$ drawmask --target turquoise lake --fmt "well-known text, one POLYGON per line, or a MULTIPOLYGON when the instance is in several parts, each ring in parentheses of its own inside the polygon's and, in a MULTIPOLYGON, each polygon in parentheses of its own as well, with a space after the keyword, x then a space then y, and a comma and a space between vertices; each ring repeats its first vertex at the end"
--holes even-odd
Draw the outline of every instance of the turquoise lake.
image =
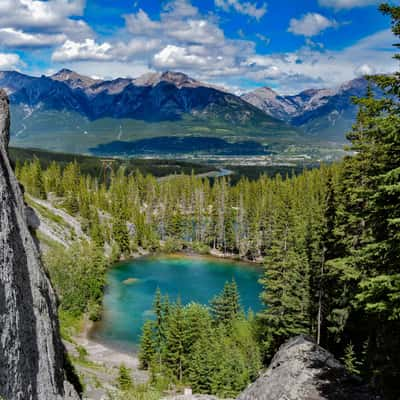
POLYGON ((226 281, 235 279, 241 296, 241 304, 246 311, 250 308, 254 311, 258 311, 261 307, 259 296, 261 289, 258 279, 262 268, 248 264, 231 261, 221 260, 209 257, 178 256, 147 257, 120 263, 111 269, 107 275, 107 286, 103 303, 104 309, 102 321, 96 324, 91 333, 92 338, 111 346, 126 349, 137 347, 144 321, 153 317, 152 310, 152 305, 157 286, 164 294, 168 294, 171 300, 176 300, 179 295, 184 305, 192 301, 206 304, 221 291, 226 281))

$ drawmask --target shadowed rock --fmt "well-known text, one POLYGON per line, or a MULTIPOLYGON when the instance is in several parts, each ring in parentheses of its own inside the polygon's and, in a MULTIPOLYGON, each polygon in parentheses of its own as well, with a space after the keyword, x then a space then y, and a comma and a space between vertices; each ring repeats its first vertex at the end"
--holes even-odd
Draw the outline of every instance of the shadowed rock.
POLYGON ((357 378, 347 374, 342 364, 335 359, 329 352, 317 345, 310 338, 299 336, 290 340, 282 346, 273 359, 268 369, 257 381, 251 384, 236 400, 368 400, 379 399, 370 393, 367 387, 360 382, 357 378))
POLYGON ((7 94, 0 89, 0 396, 6 400, 75 400, 80 398, 75 390, 67 380, 64 368, 65 362, 65 352, 60 338, 56 306, 56 298, 40 259, 40 255, 28 227, 34 228, 39 224, 31 210, 27 214, 21 190, 11 167, 8 152, 10 118, 7 94))

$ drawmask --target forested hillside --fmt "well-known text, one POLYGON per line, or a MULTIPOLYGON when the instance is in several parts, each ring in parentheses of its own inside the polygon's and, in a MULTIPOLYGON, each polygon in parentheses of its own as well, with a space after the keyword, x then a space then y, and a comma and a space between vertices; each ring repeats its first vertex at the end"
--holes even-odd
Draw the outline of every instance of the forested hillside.
MULTIPOLYGON (((266 364, 285 340, 299 333, 309 334, 344 362, 349 373, 361 377, 384 399, 397 400, 400 395, 400 150, 400 74, 369 78, 388 95, 376 100, 371 90, 356 102, 359 108, 357 121, 349 135, 352 153, 342 163, 305 172, 299 176, 270 178, 263 176, 253 182, 243 178, 234 185, 226 178, 210 180, 192 175, 181 175, 162 181, 139 172, 128 174, 122 167, 106 183, 80 172, 78 162, 69 163, 63 170, 55 162, 43 170, 38 160, 17 165, 17 175, 30 195, 49 201, 79 219, 91 243, 78 243, 72 252, 56 249, 48 261, 49 271, 61 299, 60 308, 66 313, 79 314, 90 311, 92 318, 98 318, 107 258, 109 263, 145 250, 170 252, 188 249, 197 252, 212 252, 264 263, 263 293, 264 310, 255 316, 242 313, 234 283, 228 283, 223 293, 207 306, 180 304, 179 300, 170 304, 158 292, 155 301, 156 319, 145 325, 142 339, 141 356, 143 367, 150 368, 155 381, 164 377, 176 383, 191 383, 199 392, 212 392, 224 396, 233 396, 254 377, 260 361, 266 364), (249 348, 256 357, 251 360, 244 350, 249 348), (200 325, 194 331, 189 329, 194 321, 200 325), (86 265, 82 270, 73 270, 76 264, 86 265), (86 257, 84 264, 77 261, 78 257, 86 257)), ((400 38, 400 7, 381 5, 381 11, 392 17, 394 33, 400 38)))

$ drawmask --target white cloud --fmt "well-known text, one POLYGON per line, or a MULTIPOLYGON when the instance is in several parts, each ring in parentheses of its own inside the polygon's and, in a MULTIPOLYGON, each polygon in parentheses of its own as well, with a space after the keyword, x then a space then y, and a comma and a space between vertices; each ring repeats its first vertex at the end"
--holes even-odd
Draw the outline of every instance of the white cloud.
POLYGON ((79 39, 83 37, 92 37, 93 33, 89 26, 80 18, 83 14, 85 4, 85 0, 0 0, 0 25, 1 31, 0 36, 1 42, 4 46, 11 47, 43 47, 56 45, 67 39, 79 39))
POLYGON ((161 30, 161 24, 158 22, 152 21, 147 14, 141 9, 135 14, 130 14, 125 16, 125 20, 127 28, 130 33, 137 34, 143 34, 145 31, 148 35, 153 32, 161 30))
POLYGON ((169 2, 164 6, 164 10, 167 14, 174 15, 175 18, 183 18, 194 17, 198 16, 198 9, 191 4, 191 3, 186 0, 173 0, 169 2))
POLYGON ((107 42, 101 44, 97 44, 93 39, 87 39, 82 42, 76 42, 68 40, 60 47, 53 53, 52 57, 53 61, 63 62, 67 61, 86 60, 109 60, 113 57, 110 51, 112 48, 111 44, 107 42))
MULTIPOLYGON (((397 69, 397 64, 392 58, 393 50, 391 44, 395 39, 389 29, 367 37, 350 47, 335 51, 327 49, 313 37, 327 28, 337 26, 337 22, 322 16, 301 17, 292 27, 292 31, 305 36, 305 45, 296 51, 276 54, 256 54, 256 42, 240 39, 230 39, 226 37, 216 17, 210 14, 204 15, 187 0, 170 0, 163 8, 158 19, 152 19, 143 9, 125 17, 126 26, 104 42, 83 35, 78 41, 70 39, 54 50, 53 60, 60 63, 68 62, 68 67, 88 75, 95 74, 106 78, 122 76, 134 77, 146 72, 173 69, 186 73, 197 79, 227 87, 240 87, 241 83, 251 81, 260 85, 272 85, 284 93, 293 93, 311 87, 332 87, 363 74, 374 66, 376 72, 391 72, 397 69)), ((258 39, 263 40, 263 36, 257 35, 258 39)))
POLYGON ((364 64, 356 68, 354 72, 356 76, 361 77, 359 76, 371 75, 375 73, 375 68, 370 65, 366 64, 364 64))
MULTIPOLYGON (((126 27, 114 40, 109 40, 105 48, 101 47, 101 43, 81 41, 72 41, 56 49, 53 55, 53 60, 58 61, 84 60, 88 61, 93 60, 109 63, 111 58, 114 64, 124 62, 131 65, 140 63, 150 69, 177 69, 205 80, 218 76, 225 76, 237 74, 245 71, 239 66, 246 58, 254 52, 255 44, 245 40, 231 40, 226 38, 214 17, 202 15, 188 0, 173 0, 165 5, 158 20, 153 20, 142 9, 131 15, 125 15, 126 27)), ((113 70, 114 74, 127 72, 125 67, 121 67, 117 70, 113 70)))
POLYGON ((259 20, 266 14, 267 10, 267 3, 262 3, 259 7, 256 2, 255 4, 247 1, 235 0, 214 0, 216 6, 222 9, 227 12, 233 10, 241 14, 249 16, 259 20))
POLYGON ((133 62, 120 61, 116 60, 105 61, 99 62, 94 60, 86 61, 77 61, 68 63, 68 67, 75 71, 87 76, 93 76, 93 72, 96 71, 96 77, 103 79, 113 79, 117 77, 134 78, 139 76, 148 72, 155 72, 154 70, 150 69, 146 62, 139 59, 133 62))
POLYGON ((308 37, 316 36, 326 29, 336 27, 339 25, 335 20, 331 20, 320 14, 316 13, 307 13, 299 19, 293 18, 290 21, 290 25, 288 31, 296 35, 300 35, 308 37))
POLYGON ((349 9, 357 7, 361 7, 380 4, 383 1, 379 0, 319 0, 320 5, 325 7, 329 7, 333 8, 337 10, 342 9, 349 9))
POLYGON ((0 70, 13 69, 15 68, 22 63, 20 58, 19 55, 15 54, 7 53, 0 53, 0 70))
POLYGON ((38 47, 46 47, 51 46, 55 44, 60 44, 66 40, 66 36, 63 34, 36 34, 26 33, 21 30, 17 30, 13 28, 0 28, 0 44, 6 47, 12 47, 16 48, 31 47, 29 48, 38 47))
POLYGON ((224 34, 222 30, 221 30, 213 24, 203 19, 196 20, 188 20, 185 24, 181 24, 177 21, 174 23, 173 21, 168 27, 168 33, 170 37, 179 41, 191 42, 195 43, 204 44, 215 44, 219 42, 224 40, 224 34))
POLYGON ((158 53, 154 55, 154 65, 157 67, 166 68, 170 68, 175 69, 175 68, 184 66, 187 67, 201 67, 207 64, 207 58, 199 56, 195 54, 190 54, 186 48, 172 45, 168 45, 158 53))
POLYGON ((2 0, 0 6, 0 25, 5 26, 5 25, 23 28, 52 28, 57 27, 71 16, 82 16, 85 4, 85 0, 50 0, 46 1, 38 0, 2 0))
POLYGON ((333 87, 366 73, 388 73, 397 70, 397 61, 392 58, 393 54, 392 43, 395 38, 390 30, 383 30, 367 37, 341 51, 330 51, 307 46, 293 53, 269 55, 255 55, 247 60, 248 68, 247 77, 251 79, 269 81, 273 80, 280 88, 280 92, 287 93, 292 93, 312 87, 333 87), (270 73, 279 70, 279 74, 270 73))
POLYGON ((152 54, 160 48, 162 42, 158 39, 135 38, 126 43, 122 42, 118 42, 113 45, 109 52, 112 56, 114 58, 121 61, 125 60, 129 60, 137 56, 143 56, 152 54))

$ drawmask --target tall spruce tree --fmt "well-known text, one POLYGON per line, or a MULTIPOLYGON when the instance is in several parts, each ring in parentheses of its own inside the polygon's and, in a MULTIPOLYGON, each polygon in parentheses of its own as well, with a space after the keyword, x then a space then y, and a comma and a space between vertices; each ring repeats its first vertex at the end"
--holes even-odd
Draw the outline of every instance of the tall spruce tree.
POLYGON ((221 293, 213 298, 211 302, 211 310, 214 320, 217 324, 221 323, 225 325, 231 323, 234 319, 238 317, 241 311, 240 297, 236 283, 233 278, 231 282, 226 282, 223 289, 221 293))
MULTIPOLYGON (((366 97, 354 100, 359 107, 357 121, 348 136, 354 155, 345 159, 342 180, 342 208, 339 212, 340 223, 338 229, 344 248, 343 256, 330 263, 330 274, 335 278, 337 298, 331 317, 331 328, 340 334, 339 341, 343 342, 342 338, 350 337, 354 343, 355 351, 359 352, 363 343, 368 343, 366 362, 362 371, 377 386, 384 392, 385 398, 397 400, 400 396, 400 387, 398 383, 400 374, 400 200, 400 72, 391 75, 369 76, 370 86, 366 97), (376 90, 381 93, 378 99, 373 95, 376 90)), ((392 18, 392 29, 395 36, 400 37, 400 7, 383 4, 379 10, 392 18)), ((400 54, 394 57, 400 60, 400 54)))
POLYGON ((294 210, 292 200, 286 187, 282 194, 281 205, 275 214, 275 224, 273 236, 269 250, 265 260, 264 274, 260 281, 264 288, 261 297, 266 308, 259 314, 264 331, 263 344, 266 357, 270 357, 286 339, 294 335, 302 333, 308 333, 310 328, 309 311, 309 274, 307 258, 304 249, 304 244, 300 242, 301 237, 294 210))
POLYGON ((159 288, 157 288, 155 296, 153 303, 153 309, 155 316, 154 327, 155 345, 155 349, 157 356, 157 360, 160 370, 162 365, 162 359, 163 345, 165 338, 165 327, 164 308, 162 296, 161 292, 159 288))
POLYGON ((185 337, 186 333, 185 331, 184 310, 179 298, 170 310, 167 324, 168 324, 167 328, 165 344, 164 348, 165 356, 164 355, 165 362, 169 370, 175 378, 182 382, 184 373, 185 355, 185 337))
POLYGON ((156 356, 156 343, 154 331, 154 321, 147 321, 143 324, 142 333, 140 341, 140 345, 139 358, 141 368, 146 369, 146 370, 150 368, 156 356))

